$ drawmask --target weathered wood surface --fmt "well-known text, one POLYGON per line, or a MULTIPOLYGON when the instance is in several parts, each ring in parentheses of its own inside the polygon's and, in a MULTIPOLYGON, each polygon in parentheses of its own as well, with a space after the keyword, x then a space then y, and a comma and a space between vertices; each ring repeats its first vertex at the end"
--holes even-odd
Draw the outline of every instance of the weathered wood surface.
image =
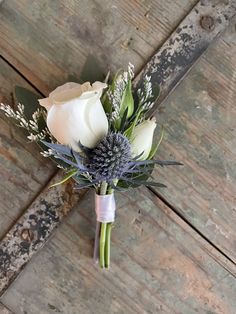
MULTIPOLYGON (((0 199, 0 239, 5 234, 10 227, 28 206, 53 174, 55 171, 55 166, 39 154, 37 146, 27 142, 26 137, 22 130, 14 126, 14 123, 8 119, 0 111, 0 199)), ((12 104, 12 94, 15 83, 25 87, 31 88, 13 69, 0 59, 0 102, 12 104)))
POLYGON ((117 194, 117 218, 112 235, 112 265, 109 271, 103 271, 93 264, 91 257, 92 255, 95 223, 93 194, 91 190, 56 231, 54 235, 41 252, 34 257, 11 287, 2 297, 2 302, 18 314, 29 313, 38 314, 63 313, 67 314, 88 313, 172 313, 201 313, 234 314, 236 305, 235 295, 236 291, 235 279, 209 255, 205 251, 205 243, 198 235, 169 208, 162 203, 158 198, 146 189, 138 189, 131 195, 125 194, 117 194))
POLYGON ((42 92, 46 94, 58 85, 67 81, 68 73, 78 76, 89 54, 93 54, 100 60, 106 74, 110 68, 114 71, 125 66, 132 61, 137 71, 141 69, 146 61, 151 57, 158 47, 164 41, 197 1, 193 0, 170 0, 128 1, 124 0, 118 1, 104 0, 100 3, 94 0, 88 1, 54 1, 44 0, 38 1, 22 0, 1 1, 0 8, 0 50, 2 55, 42 92))
POLYGON ((0 313, 3 314, 15 314, 12 312, 8 309, 2 304, 0 302, 0 313))
POLYGON ((182 79, 196 61, 210 45, 214 39, 218 37, 223 30, 228 26, 231 19, 236 13, 236 1, 234 0, 225 1, 211 0, 206 0, 202 1, 199 1, 178 27, 147 64, 139 75, 135 78, 137 90, 142 86, 145 76, 149 76, 154 87, 156 86, 160 88, 160 96, 156 102, 156 107, 164 100, 182 79))
POLYGON ((85 192, 81 190, 76 192, 74 189, 74 183, 70 181, 63 185, 50 189, 50 186, 54 183, 61 181, 63 176, 60 171, 50 182, 35 200, 12 228, 5 236, 0 243, 0 295, 4 292, 26 264, 31 258, 45 243, 52 232, 62 219, 80 199, 85 192))
MULTIPOLYGON (((236 272, 228 259, 195 232, 159 200, 145 190, 135 192, 132 198, 119 196, 119 214, 113 236, 112 268, 110 272, 101 272, 91 264, 92 246, 94 234, 94 221, 91 198, 87 198, 79 205, 78 210, 71 213, 66 223, 60 226, 55 235, 42 251, 34 257, 21 275, 0 300, 18 314, 59 313, 73 314, 82 313, 197 313, 235 313, 236 284, 232 275, 236 272), (112 302, 106 300, 110 295, 112 302)), ((94 1, 81 2, 17 1, 0 2, 0 42, 1 54, 41 91, 47 93, 58 84, 66 81, 67 75, 79 73, 88 54, 92 52, 101 60, 105 70, 112 64, 114 70, 131 60, 139 71, 143 65, 196 1, 151 1, 147 2, 127 1, 104 1, 104 7, 94 1)), ((218 93, 219 86, 225 87, 223 81, 226 76, 229 86, 235 78, 230 69, 235 62, 232 52, 233 25, 226 38, 232 41, 221 44, 220 55, 208 55, 209 60, 202 59, 200 70, 194 69, 190 74, 191 82, 182 84, 184 93, 179 90, 165 105, 159 121, 167 121, 167 142, 162 145, 160 153, 163 158, 172 157, 183 160, 186 166, 180 170, 176 168, 157 172, 169 186, 169 190, 158 191, 165 198, 199 230, 227 254, 233 249, 234 236, 228 210, 226 215, 219 213, 203 227, 206 216, 215 213, 216 206, 211 209, 215 196, 222 208, 228 206, 220 189, 211 184, 224 178, 227 184, 223 191, 227 198, 234 190, 229 182, 225 178, 217 158, 225 162, 221 154, 221 145, 216 149, 208 143, 217 143, 222 131, 214 130, 215 126, 224 132, 224 148, 228 157, 226 166, 233 165, 230 153, 233 147, 232 128, 216 119, 223 115, 222 121, 234 118, 226 115, 225 106, 231 109, 232 103, 223 101, 223 96, 234 98, 233 85, 218 93), (204 152, 209 146, 214 154, 214 163, 198 164, 199 160, 204 161, 204 152), (222 222, 225 229, 229 222, 230 233, 229 243, 222 241, 222 222), (203 102, 212 107, 212 113, 199 105, 199 93, 203 102), (206 96, 204 86, 207 81, 210 96, 206 96), (195 112, 191 101, 202 109, 195 112), (216 81, 208 79, 215 75, 215 70, 218 74, 216 81), (209 140, 207 126, 213 133, 209 140), (205 65, 208 69, 208 74, 203 73, 205 65), (200 148, 200 143, 205 145, 203 152, 200 148), (201 127, 202 133, 198 134, 196 130, 201 127), (189 197, 182 194, 185 189, 189 197), (222 109, 218 102, 223 103, 222 109)))
POLYGON ((235 27, 236 19, 234 19, 226 32, 209 50, 167 101, 162 104, 157 115, 157 121, 161 126, 162 122, 166 127, 166 135, 159 152, 162 158, 174 158, 185 163, 185 167, 174 167, 166 169, 158 169, 155 173, 156 178, 168 185, 168 189, 159 190, 157 191, 193 225, 232 260, 236 263, 236 149, 236 112, 235 108, 236 90, 236 74, 235 70, 236 60, 236 38, 235 27))

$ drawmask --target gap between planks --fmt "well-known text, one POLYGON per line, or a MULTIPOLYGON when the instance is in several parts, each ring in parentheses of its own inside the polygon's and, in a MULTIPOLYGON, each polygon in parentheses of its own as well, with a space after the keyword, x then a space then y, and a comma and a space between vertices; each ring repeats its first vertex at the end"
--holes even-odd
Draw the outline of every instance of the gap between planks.
POLYGON ((47 95, 45 95, 38 89, 36 85, 35 85, 29 80, 28 80, 26 76, 21 72, 12 64, 4 57, 1 55, 0 54, 0 59, 1 59, 15 71, 20 77, 24 80, 40 95, 44 97, 47 95))
POLYGON ((236 278, 236 265, 234 261, 228 256, 216 245, 201 232, 190 222, 179 212, 177 208, 176 208, 165 199, 161 194, 151 187, 146 187, 146 188, 165 204, 168 208, 172 210, 175 215, 176 215, 185 223, 200 237, 201 241, 199 242, 203 243, 204 246, 208 253, 213 257, 215 261, 223 267, 229 272, 236 278), (212 255, 212 248, 214 248, 216 252, 212 255), (204 243, 205 240, 205 245, 204 243))

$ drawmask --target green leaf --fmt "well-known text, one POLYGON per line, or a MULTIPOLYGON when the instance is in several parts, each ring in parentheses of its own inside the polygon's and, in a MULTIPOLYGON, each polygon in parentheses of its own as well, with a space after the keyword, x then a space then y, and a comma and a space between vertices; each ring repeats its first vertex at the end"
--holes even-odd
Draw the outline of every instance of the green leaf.
POLYGON ((127 107, 122 117, 120 124, 119 131, 122 132, 124 131, 125 127, 125 125, 127 121, 128 108, 127 107))
POLYGON ((105 112, 109 114, 112 112, 112 106, 107 95, 107 93, 106 91, 102 97, 101 101, 105 112))
MULTIPOLYGON (((33 113, 38 109, 40 109, 46 113, 46 110, 39 104, 38 100, 42 97, 23 87, 17 86, 15 86, 14 92, 14 96, 16 104, 20 103, 20 104, 24 105, 24 113, 27 120, 31 120, 32 118, 33 113)), ((39 131, 43 130, 46 126, 46 122, 43 117, 40 117, 39 121, 38 122, 39 131)))
POLYGON ((42 108, 39 104, 38 99, 42 97, 25 88, 19 86, 15 86, 14 92, 15 100, 17 104, 20 103, 25 106, 25 115, 27 119, 31 119, 32 115, 39 107, 42 108))
POLYGON ((81 84, 82 83, 83 83, 79 78, 72 74, 69 74, 67 78, 68 82, 72 82, 81 84))
POLYGON ((61 181, 54 184, 49 187, 54 187, 64 183, 69 179, 74 176, 75 176, 78 171, 77 168, 76 170, 72 170, 69 172, 68 173, 61 181))
POLYGON ((160 140, 159 138, 159 141, 155 144, 153 144, 152 148, 149 155, 147 159, 152 159, 155 155, 163 139, 164 135, 164 129, 162 125, 160 140))
POLYGON ((129 128, 125 130, 124 134, 127 138, 131 140, 132 138, 133 133, 134 129, 137 124, 139 119, 142 112, 142 109, 140 108, 137 113, 134 120, 131 124, 129 128))
POLYGON ((122 96, 122 98, 120 106, 120 116, 122 117, 126 109, 127 107, 128 109, 127 118, 130 118, 132 116, 134 109, 134 101, 132 93, 131 84, 131 80, 128 80, 127 86, 126 87, 122 96))
POLYGON ((87 58, 85 63, 82 69, 80 76, 80 80, 83 82, 89 81, 90 82, 100 81, 103 82, 105 77, 104 72, 100 65, 99 61, 92 55, 89 55, 87 58))

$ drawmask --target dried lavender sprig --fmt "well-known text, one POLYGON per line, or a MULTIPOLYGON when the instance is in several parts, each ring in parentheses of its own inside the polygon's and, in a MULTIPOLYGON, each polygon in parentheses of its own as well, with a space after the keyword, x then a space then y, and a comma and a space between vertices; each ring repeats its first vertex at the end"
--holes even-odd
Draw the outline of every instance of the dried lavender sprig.
POLYGON ((144 78, 143 89, 144 90, 138 89, 137 94, 138 92, 139 101, 140 105, 144 111, 149 110, 153 107, 154 103, 155 102, 150 101, 151 98, 153 98, 153 93, 151 80, 151 76, 147 76, 147 74, 144 78))
POLYGON ((125 71, 118 75, 114 83, 114 90, 107 91, 107 95, 110 102, 112 106, 112 112, 110 115, 110 121, 114 121, 120 118, 120 108, 122 97, 129 80, 132 80, 134 76, 134 66, 130 63, 129 62, 127 71, 125 71))
POLYGON ((15 111, 8 105, 1 103, 0 105, 0 109, 4 112, 7 117, 10 117, 14 119, 18 122, 18 126, 25 128, 30 134, 26 137, 31 141, 39 141, 43 139, 45 139, 45 137, 51 133, 49 131, 46 126, 46 128, 40 131, 39 129, 38 122, 39 118, 43 115, 43 111, 38 108, 32 115, 32 119, 28 120, 27 119, 24 113, 24 109, 25 109, 23 104, 17 104, 17 110, 15 111))
POLYGON ((45 150, 39 153, 44 157, 49 157, 54 155, 54 151, 51 149, 47 149, 49 150, 45 150))

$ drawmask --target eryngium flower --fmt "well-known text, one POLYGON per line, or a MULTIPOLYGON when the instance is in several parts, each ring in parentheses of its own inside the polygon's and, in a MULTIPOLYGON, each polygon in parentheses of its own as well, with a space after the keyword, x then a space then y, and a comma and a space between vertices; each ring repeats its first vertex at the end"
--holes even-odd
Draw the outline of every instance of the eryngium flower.
POLYGON ((125 136, 120 133, 109 133, 104 139, 100 141, 98 145, 94 148, 89 150, 87 154, 88 160, 86 165, 90 172, 92 172, 95 179, 101 181, 111 182, 113 179, 120 178, 124 172, 128 169, 131 158, 131 148, 130 144, 128 140, 125 136))

